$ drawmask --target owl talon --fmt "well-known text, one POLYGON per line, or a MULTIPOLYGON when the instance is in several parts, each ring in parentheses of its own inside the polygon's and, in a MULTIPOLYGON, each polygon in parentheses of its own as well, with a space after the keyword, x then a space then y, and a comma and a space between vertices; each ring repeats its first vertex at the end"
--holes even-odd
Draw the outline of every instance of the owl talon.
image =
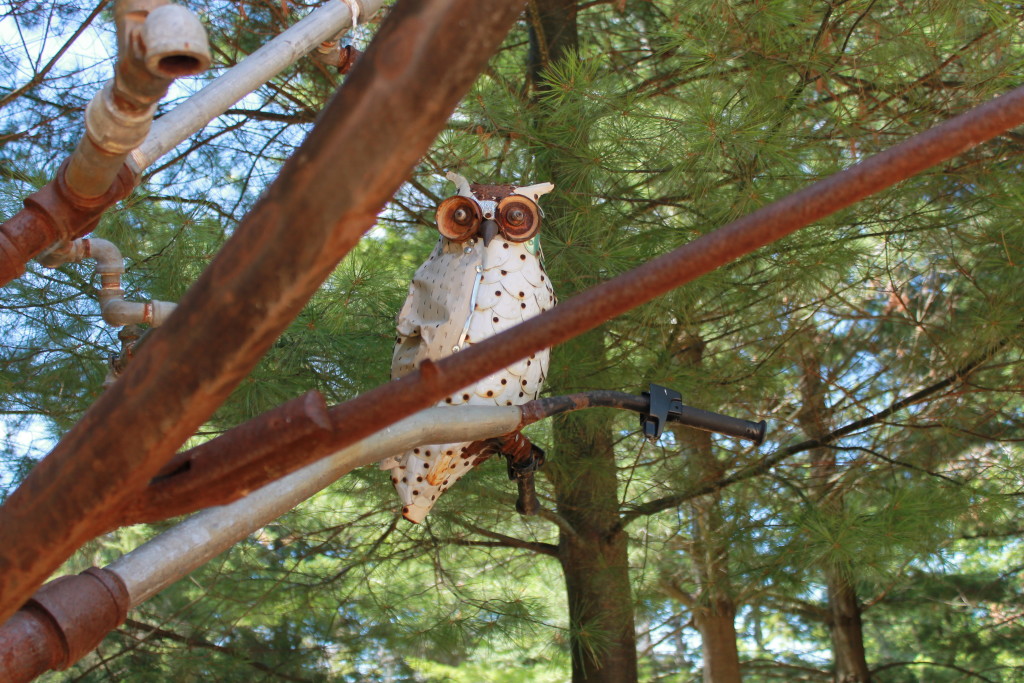
POLYGON ((530 447, 529 454, 525 457, 507 454, 507 463, 508 475, 510 480, 516 480, 521 479, 527 476, 531 476, 543 466, 545 459, 545 452, 534 444, 528 442, 530 447))

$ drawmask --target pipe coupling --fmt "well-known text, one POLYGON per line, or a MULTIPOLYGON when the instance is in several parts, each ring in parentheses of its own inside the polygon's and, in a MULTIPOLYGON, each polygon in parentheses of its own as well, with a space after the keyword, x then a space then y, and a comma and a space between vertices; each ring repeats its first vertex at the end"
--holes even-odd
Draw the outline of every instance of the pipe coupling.
POLYGON ((176 303, 157 300, 152 300, 149 302, 150 310, 150 320, 148 321, 152 327, 158 327, 164 323, 175 309, 177 305, 176 303))
POLYGON ((156 102, 141 110, 122 109, 116 105, 114 93, 114 82, 110 80, 90 102, 86 109, 85 115, 87 135, 92 143, 101 151, 109 155, 126 155, 145 140, 150 128, 153 116, 156 110, 156 102))

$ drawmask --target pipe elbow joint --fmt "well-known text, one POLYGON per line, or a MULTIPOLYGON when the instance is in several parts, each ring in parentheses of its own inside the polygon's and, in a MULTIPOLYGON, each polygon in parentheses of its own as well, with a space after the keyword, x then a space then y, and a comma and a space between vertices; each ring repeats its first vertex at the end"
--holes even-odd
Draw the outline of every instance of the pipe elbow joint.
POLYGON ((125 260, 117 246, 112 242, 98 238, 83 240, 76 240, 85 248, 85 257, 95 259, 96 263, 96 271, 100 274, 116 273, 120 275, 125 272, 125 260))
POLYGON ((97 262, 96 271, 101 274, 121 274, 125 273, 124 260, 117 246, 107 240, 99 238, 91 238, 75 241, 83 244, 85 257, 93 258, 97 262))
POLYGON ((171 79, 202 73, 210 67, 211 57, 206 31, 196 16, 181 5, 167 4, 153 9, 147 16, 139 30, 140 55, 148 72, 160 78, 171 79))
POLYGON ((66 263, 71 263, 78 262, 87 257, 85 241, 80 239, 69 242, 67 241, 59 241, 54 243, 36 257, 36 261, 45 267, 50 268, 56 268, 66 263))
POLYGON ((129 324, 145 322, 147 304, 140 302, 128 302, 123 299, 123 293, 119 290, 112 296, 104 296, 101 290, 101 311, 104 321, 111 326, 121 326, 129 324))

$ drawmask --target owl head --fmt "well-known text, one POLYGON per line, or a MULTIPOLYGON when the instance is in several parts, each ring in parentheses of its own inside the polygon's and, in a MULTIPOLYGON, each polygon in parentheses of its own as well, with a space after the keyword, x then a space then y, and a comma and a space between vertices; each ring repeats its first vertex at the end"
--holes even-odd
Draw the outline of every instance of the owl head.
POLYGON ((453 242, 463 242, 477 238, 482 241, 486 250, 494 238, 499 235, 506 241, 516 243, 536 243, 543 213, 537 203, 539 197, 555 189, 552 183, 542 183, 521 187, 503 184, 492 185, 472 184, 460 175, 449 171, 446 177, 456 184, 458 194, 443 201, 437 209, 436 223, 442 237, 453 242))

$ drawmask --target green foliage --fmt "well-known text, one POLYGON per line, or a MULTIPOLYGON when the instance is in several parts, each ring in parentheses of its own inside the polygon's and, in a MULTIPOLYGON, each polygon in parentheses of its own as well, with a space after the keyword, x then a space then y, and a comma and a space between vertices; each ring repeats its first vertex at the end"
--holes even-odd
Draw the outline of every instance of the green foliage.
MULTIPOLYGON (((502 463, 489 462, 465 477, 419 528, 398 521, 388 479, 372 467, 355 472, 147 603, 93 655, 51 680, 566 681, 572 648, 599 662, 610 650, 610 630, 596 619, 570 619, 562 564, 553 554, 568 521, 623 515, 642 680, 694 681, 706 660, 694 619, 717 599, 733 604, 745 681, 831 677, 830 592, 840 577, 855 588, 862 612, 867 660, 878 681, 1019 680, 1021 672, 1020 504, 1022 340, 1020 135, 1012 132, 636 309, 554 352, 548 391, 612 389, 640 392, 652 381, 680 390, 688 405, 770 422, 769 441, 759 449, 677 428, 650 445, 636 437, 636 416, 612 413, 532 427, 531 436, 551 454, 597 433, 608 435, 615 462, 591 457, 602 444, 550 460, 538 486, 551 515, 519 519, 502 463), (806 448, 770 462, 782 449, 864 420, 828 448, 806 448), (574 489, 591 509, 554 508, 574 489), (697 493, 731 475, 728 485, 707 495, 697 493), (611 482, 600 495, 578 488, 611 482)), ((442 172, 451 169, 479 182, 556 182, 542 232, 546 264, 561 299, 620 274, 1017 85, 1024 62, 1013 8, 983 0, 862 0, 814 5, 789 0, 680 2, 578 3, 579 46, 531 81, 525 68, 530 16, 515 27, 434 145, 361 244, 338 268, 195 440, 203 440, 312 388, 338 403, 388 380, 394 320, 412 273, 436 242, 432 208, 452 191, 442 172)), ((126 257, 126 298, 179 301, 307 132, 339 79, 304 59, 151 169, 138 191, 106 216, 94 234, 117 243, 126 257)), ((0 309, 0 501, 101 392, 108 355, 119 350, 118 336, 99 319, 92 266, 86 262, 49 270, 37 264, 7 288, 0 309)), ((82 133, 81 111, 111 68, 102 49, 74 51, 0 112, 0 213, 7 218, 48 178, 82 133)), ((3 94, 29 81, 89 11, 69 3, 18 3, 3 18, 3 94)), ((161 113, 307 11, 301 4, 261 2, 191 4, 211 30, 217 71, 176 87, 161 113)), ((64 570, 105 563, 166 527, 121 529, 88 545, 64 570)), ((83 34, 96 46, 113 44, 108 17, 83 34)), ((358 163, 345 159, 338 172, 358 172, 358 163)))

